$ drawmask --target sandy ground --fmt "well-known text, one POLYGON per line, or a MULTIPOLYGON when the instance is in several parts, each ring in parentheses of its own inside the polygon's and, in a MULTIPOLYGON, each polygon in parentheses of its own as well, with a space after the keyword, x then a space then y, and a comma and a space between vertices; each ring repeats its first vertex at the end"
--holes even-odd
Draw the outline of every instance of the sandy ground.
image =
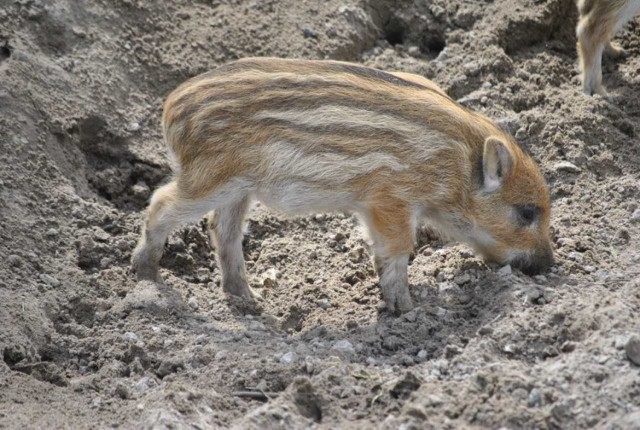
POLYGON ((572 0, 410 1, 209 0, 164 2, 148 0, 0 0, 0 356, 0 428, 164 428, 183 429, 228 428, 481 428, 640 429, 640 339, 640 188, 640 26, 637 19, 616 37, 630 55, 619 61, 604 60, 604 80, 612 98, 586 97, 579 90, 574 30, 576 15, 572 0), (170 173, 158 121, 163 98, 184 79, 233 59, 258 55, 351 60, 385 69, 415 72, 435 81, 460 102, 499 121, 538 159, 552 190, 554 246, 558 264, 546 275, 533 277, 486 264, 463 245, 446 243, 423 229, 409 270, 416 310, 397 318, 385 312, 362 233, 352 216, 319 214, 288 220, 257 206, 252 215, 244 246, 252 285, 264 297, 258 309, 226 302, 204 224, 186 226, 171 236, 161 265, 166 286, 134 281, 128 261, 139 234, 141 213, 152 190, 170 173))

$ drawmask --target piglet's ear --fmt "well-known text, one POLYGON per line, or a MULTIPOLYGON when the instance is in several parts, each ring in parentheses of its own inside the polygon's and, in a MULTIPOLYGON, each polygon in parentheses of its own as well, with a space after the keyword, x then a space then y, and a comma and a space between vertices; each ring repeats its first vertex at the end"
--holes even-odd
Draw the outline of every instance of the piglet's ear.
POLYGON ((504 142, 496 137, 488 137, 484 143, 483 158, 483 176, 484 180, 483 187, 484 191, 489 192, 493 192, 500 188, 504 180, 510 173, 513 167, 513 159, 504 142))

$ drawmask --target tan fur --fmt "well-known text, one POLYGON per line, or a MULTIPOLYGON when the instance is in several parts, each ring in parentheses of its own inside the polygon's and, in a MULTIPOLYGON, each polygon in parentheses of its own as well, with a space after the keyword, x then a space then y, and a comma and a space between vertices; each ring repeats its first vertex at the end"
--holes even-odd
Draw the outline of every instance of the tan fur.
POLYGON ((640 0, 578 0, 578 9, 580 16, 577 27, 578 53, 580 60, 581 76, 584 93, 588 95, 598 94, 606 96, 606 91, 602 85, 602 77, 601 62, 603 52, 613 57, 620 57, 624 55, 624 50, 612 44, 610 40, 633 16, 640 12, 640 0))
POLYGON ((144 233, 132 260, 140 277, 158 279, 159 246, 170 230, 215 209, 217 222, 212 230, 223 274, 223 289, 231 294, 252 297, 244 272, 240 227, 250 199, 255 198, 280 211, 291 214, 325 211, 352 211, 358 213, 370 229, 374 242, 375 260, 384 297, 390 310, 410 310, 411 300, 406 284, 406 265, 413 248, 417 224, 425 220, 446 235, 467 242, 490 259, 534 270, 548 266, 553 261, 548 233, 550 206, 548 189, 535 163, 512 139, 487 118, 460 106, 435 84, 422 77, 405 73, 388 73, 350 63, 256 58, 238 61, 187 81, 167 97, 164 107, 163 125, 168 147, 176 164, 174 181, 154 193, 147 215, 144 233), (529 225, 522 225, 518 204, 534 206, 539 216, 529 225))

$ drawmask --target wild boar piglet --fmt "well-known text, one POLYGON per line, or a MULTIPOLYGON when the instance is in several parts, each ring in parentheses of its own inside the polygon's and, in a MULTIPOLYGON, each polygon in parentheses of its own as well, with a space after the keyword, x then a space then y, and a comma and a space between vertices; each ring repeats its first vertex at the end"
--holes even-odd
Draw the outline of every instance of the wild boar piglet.
POLYGON ((183 223, 196 221, 212 210, 210 231, 222 277, 222 289, 229 294, 250 298, 254 295, 247 282, 242 246, 243 228, 246 212, 254 199, 287 215, 339 211, 356 213, 367 227, 373 244, 374 262, 387 308, 396 313, 413 308, 408 285, 407 269, 418 226, 425 221, 443 235, 467 243, 492 262, 509 263, 533 274, 553 264, 553 254, 549 236, 550 200, 548 188, 536 163, 504 132, 490 120, 457 104, 439 87, 423 77, 405 73, 391 73, 344 62, 256 58, 237 61, 187 81, 169 95, 164 105, 163 128, 168 150, 174 162, 174 179, 154 192, 146 214, 142 236, 131 261, 139 279, 159 280, 159 263, 168 234, 183 223))

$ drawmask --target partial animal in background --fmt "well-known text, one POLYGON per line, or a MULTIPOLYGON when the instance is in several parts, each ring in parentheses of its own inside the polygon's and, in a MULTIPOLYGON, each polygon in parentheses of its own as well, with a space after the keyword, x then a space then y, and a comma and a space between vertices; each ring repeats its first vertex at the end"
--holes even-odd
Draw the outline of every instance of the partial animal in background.
POLYGON ((159 263, 168 234, 183 223, 197 221, 209 211, 215 211, 210 228, 221 271, 223 292, 238 296, 254 297, 246 278, 242 244, 244 218, 253 199, 288 214, 339 211, 357 212, 368 228, 374 243, 374 265, 379 275, 383 298, 389 311, 407 311, 413 307, 408 287, 407 269, 418 225, 425 221, 444 235, 466 242, 491 261, 509 263, 534 274, 554 263, 549 233, 550 193, 536 163, 506 134, 490 120, 459 105, 433 83, 420 76, 404 73, 390 73, 345 62, 268 59, 255 58, 237 61, 187 81, 170 94, 164 105, 163 128, 168 149, 175 162, 173 180, 155 191, 146 214, 142 236, 131 261, 139 279, 159 280, 159 263))
POLYGON ((622 57, 625 53, 623 49, 612 44, 610 40, 630 19, 640 12, 640 0, 578 0, 579 21, 577 27, 578 53, 580 60, 581 76, 584 93, 588 95, 598 94, 606 96, 606 91, 602 85, 602 68, 601 64, 603 52, 612 57, 622 57))

